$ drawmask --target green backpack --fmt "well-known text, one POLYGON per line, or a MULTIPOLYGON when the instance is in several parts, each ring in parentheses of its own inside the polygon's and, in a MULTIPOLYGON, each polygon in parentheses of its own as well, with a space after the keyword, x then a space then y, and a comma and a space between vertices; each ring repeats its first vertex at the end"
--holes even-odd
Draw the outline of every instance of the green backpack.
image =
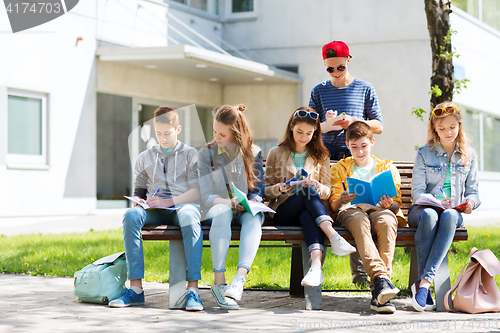
POLYGON ((127 277, 127 270, 125 252, 120 252, 104 257, 85 267, 79 271, 75 272, 74 277, 74 293, 80 301, 86 302, 104 304, 119 297, 124 287, 127 277))

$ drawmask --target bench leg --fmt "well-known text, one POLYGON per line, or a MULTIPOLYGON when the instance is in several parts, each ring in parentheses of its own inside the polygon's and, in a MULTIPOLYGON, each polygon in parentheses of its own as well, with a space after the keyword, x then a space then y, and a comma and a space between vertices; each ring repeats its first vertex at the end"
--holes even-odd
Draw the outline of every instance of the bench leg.
POLYGON ((447 253, 436 273, 434 281, 435 294, 436 306, 436 311, 446 312, 447 311, 444 304, 444 298, 447 291, 451 288, 449 270, 448 257, 447 253))
MULTIPOLYGON (((305 294, 306 310, 321 310, 323 309, 322 305, 322 301, 321 286, 314 287, 306 286, 304 288, 305 294)), ((306 275, 311 265, 311 258, 305 241, 302 241, 301 245, 302 251, 303 272, 303 276, 306 275)))
POLYGON ((170 244, 169 249, 169 305, 170 309, 179 309, 185 306, 184 302, 176 303, 184 294, 186 290, 186 266, 184 250, 184 246, 182 240, 170 240, 169 243, 170 244))
POLYGON ((292 247, 291 268, 290 275, 290 296, 299 297, 304 297, 304 288, 301 284, 301 280, 303 276, 303 270, 302 251, 301 246, 297 244, 293 244, 292 247))
POLYGON ((412 290, 411 289, 411 286, 416 282, 417 282, 419 278, 418 273, 418 263, 416 249, 413 245, 413 247, 411 247, 411 254, 410 269, 409 280, 408 289, 412 290))

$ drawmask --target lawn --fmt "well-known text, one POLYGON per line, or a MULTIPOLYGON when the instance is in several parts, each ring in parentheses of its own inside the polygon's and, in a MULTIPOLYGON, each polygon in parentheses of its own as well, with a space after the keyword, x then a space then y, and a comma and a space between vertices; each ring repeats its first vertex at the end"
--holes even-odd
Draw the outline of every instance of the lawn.
MULTIPOLYGON (((97 259, 110 254, 123 251, 122 233, 120 229, 111 231, 91 232, 80 234, 42 235, 0 236, 0 272, 69 277, 76 271, 97 259)), ((260 248, 244 287, 280 289, 288 289, 289 281, 291 248, 260 248)), ((469 251, 473 247, 480 249, 489 248, 500 258, 500 228, 473 228, 468 228, 469 238, 467 242, 453 243, 449 257, 452 283, 456 280, 463 265, 467 263, 469 251)), ((145 281, 168 283, 168 242, 148 241, 144 243, 145 267, 145 281)), ((351 282, 348 256, 339 258, 328 253, 324 265, 325 284, 322 289, 355 289, 351 282)), ((401 248, 396 248, 393 273, 393 282, 399 289, 406 289, 409 271, 410 255, 401 248)), ((210 248, 204 248, 203 253, 201 285, 212 285, 213 279, 210 248)), ((238 248, 230 248, 226 263, 228 280, 235 274, 238 257, 238 248)), ((496 276, 496 282, 500 287, 500 276, 496 276)))

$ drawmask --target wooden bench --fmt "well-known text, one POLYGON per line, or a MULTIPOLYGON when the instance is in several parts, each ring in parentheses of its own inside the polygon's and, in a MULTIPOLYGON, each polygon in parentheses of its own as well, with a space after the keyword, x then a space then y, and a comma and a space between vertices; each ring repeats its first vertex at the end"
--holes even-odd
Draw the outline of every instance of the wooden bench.
MULTIPOLYGON (((290 296, 305 296, 307 310, 322 310, 321 286, 315 287, 302 287, 300 283, 302 278, 310 268, 310 257, 304 239, 301 227, 289 226, 271 226, 266 223, 262 228, 262 241, 280 242, 282 246, 292 246, 290 281, 290 296)), ((186 267, 182 237, 179 227, 175 226, 159 225, 161 226, 145 226, 142 231, 142 240, 166 240, 170 241, 169 252, 169 289, 170 308, 178 308, 176 301, 184 294, 186 286, 186 267)), ((411 247, 411 261, 408 288, 418 279, 418 267, 414 240, 415 228, 398 228, 396 246, 411 247)), ((448 263, 448 256, 446 256, 441 266, 438 270, 434 281, 437 311, 446 311, 443 300, 446 292, 451 287, 450 282, 448 263)), ((395 162, 401 177, 402 209, 405 217, 411 204, 411 182, 413 162, 395 162)), ((457 227, 453 241, 466 241, 468 238, 467 229, 457 227)), ((354 240, 350 232, 343 228, 335 226, 335 230, 350 243, 354 245, 354 240)), ((209 226, 202 226, 203 240, 209 240, 209 226)), ((232 228, 232 240, 239 240, 240 228, 232 228)))

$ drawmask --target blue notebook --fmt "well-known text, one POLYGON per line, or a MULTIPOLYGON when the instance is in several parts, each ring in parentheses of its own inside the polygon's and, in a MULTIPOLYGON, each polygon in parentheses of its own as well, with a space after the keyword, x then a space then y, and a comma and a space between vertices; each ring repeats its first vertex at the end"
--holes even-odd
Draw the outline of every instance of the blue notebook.
POLYGON ((392 175, 391 170, 387 170, 372 177, 369 182, 349 177, 346 177, 349 193, 356 193, 356 198, 350 203, 353 205, 362 203, 376 206, 381 196, 386 195, 392 198, 397 196, 397 192, 392 175))

